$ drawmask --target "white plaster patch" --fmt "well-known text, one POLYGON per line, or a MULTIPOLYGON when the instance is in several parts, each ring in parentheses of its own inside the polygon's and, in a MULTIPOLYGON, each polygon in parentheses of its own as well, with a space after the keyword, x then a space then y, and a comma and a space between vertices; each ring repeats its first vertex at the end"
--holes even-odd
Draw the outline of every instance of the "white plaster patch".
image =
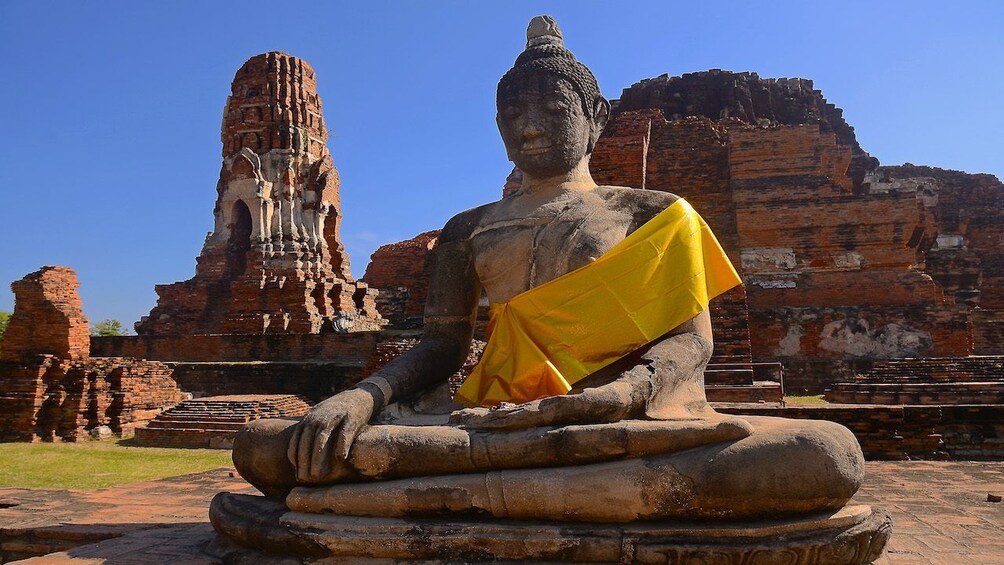
POLYGON ((860 270, 864 259, 863 255, 854 251, 836 255, 833 258, 834 266, 841 270, 860 270))
POLYGON ((761 247, 741 249, 741 263, 743 271, 749 274, 766 273, 789 272, 796 267, 796 257, 792 248, 780 247, 761 247))
POLYGON ((821 333, 820 347, 828 351, 850 356, 880 358, 911 357, 918 356, 930 350, 933 344, 930 333, 922 330, 918 330, 896 323, 891 323, 875 329, 871 329, 867 320, 851 318, 826 323, 821 333))
POLYGON ((953 249, 961 249, 965 247, 965 240, 962 235, 954 234, 939 234, 936 239, 934 250, 953 249))
POLYGON ((775 355, 782 356, 795 356, 799 354, 801 350, 801 339, 804 335, 805 331, 803 327, 799 325, 793 325, 788 327, 787 334, 779 341, 778 346, 775 350, 775 355))
POLYGON ((767 289, 775 289, 796 288, 797 284, 794 280, 774 280, 750 279, 747 283, 752 285, 767 289))
POLYGON ((881 172, 866 174, 863 183, 867 187, 870 194, 905 193, 914 193, 926 208, 930 208, 938 204, 938 196, 941 186, 937 180, 931 177, 915 177, 892 179, 884 178, 881 172))

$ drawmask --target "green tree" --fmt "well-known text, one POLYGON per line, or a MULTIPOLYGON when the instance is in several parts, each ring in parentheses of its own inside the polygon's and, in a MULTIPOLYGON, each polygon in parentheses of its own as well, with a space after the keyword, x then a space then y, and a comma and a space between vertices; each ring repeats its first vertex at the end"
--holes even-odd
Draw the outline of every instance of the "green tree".
POLYGON ((91 335, 104 337, 113 336, 121 336, 126 335, 126 330, 119 320, 111 319, 107 319, 93 325, 91 329, 91 335))
POLYGON ((11 313, 2 311, 0 311, 0 341, 2 343, 4 335, 11 313))

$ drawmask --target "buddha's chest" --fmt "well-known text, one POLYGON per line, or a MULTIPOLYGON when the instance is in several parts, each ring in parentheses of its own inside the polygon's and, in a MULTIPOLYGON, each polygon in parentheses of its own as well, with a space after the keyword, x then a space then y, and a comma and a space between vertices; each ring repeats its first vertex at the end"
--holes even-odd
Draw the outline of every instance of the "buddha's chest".
POLYGON ((631 217, 623 212, 595 208, 590 210, 562 210, 558 212, 541 211, 530 216, 514 219, 501 218, 489 221, 475 231, 472 238, 475 265, 478 276, 492 303, 501 303, 518 294, 590 263, 623 240, 631 224, 631 217))

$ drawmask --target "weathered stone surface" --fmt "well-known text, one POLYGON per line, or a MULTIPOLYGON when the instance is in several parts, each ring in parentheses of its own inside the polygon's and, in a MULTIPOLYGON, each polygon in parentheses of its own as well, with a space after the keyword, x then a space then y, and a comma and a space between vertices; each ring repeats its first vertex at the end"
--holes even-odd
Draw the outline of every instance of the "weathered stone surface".
POLYGON ((214 229, 207 237, 193 279, 169 285, 158 285, 159 304, 136 327, 141 335, 306 333, 375 329, 382 323, 375 304, 375 293, 364 283, 351 280, 347 257, 338 235, 341 216, 338 174, 326 146, 327 135, 313 69, 303 60, 276 51, 250 58, 236 74, 225 110, 221 134, 224 160, 217 188, 214 229))
POLYGON ((381 342, 401 339, 399 335, 389 335, 382 332, 351 332, 347 333, 294 334, 151 336, 92 337, 92 352, 98 356, 146 358, 171 363, 174 368, 173 376, 183 390, 200 395, 269 394, 301 394, 317 402, 356 383, 360 378, 360 371, 379 356, 377 348, 381 342))
POLYGON ((784 563, 794 565, 846 565, 870 563, 879 557, 891 533, 892 520, 887 512, 864 506, 849 506, 841 510, 793 519, 753 523, 733 522, 706 523, 657 521, 638 525, 476 520, 459 518, 421 519, 364 518, 287 512, 283 506, 260 496, 220 494, 213 500, 209 517, 222 536, 209 549, 217 557, 236 562, 271 562, 276 554, 295 555, 305 560, 340 559, 420 560, 424 563, 547 562, 660 564, 679 565, 701 562, 720 562, 784 563))
MULTIPOLYGON (((399 339, 389 339, 380 343, 367 362, 366 366, 359 373, 360 378, 365 378, 378 372, 391 361, 416 346, 419 342, 418 336, 399 339)), ((478 340, 474 340, 461 368, 450 377, 450 385, 453 393, 456 390, 477 364, 484 350, 485 342, 478 340)))
POLYGON ((15 297, 15 310, 9 321, 3 341, 0 345, 0 361, 33 361, 38 355, 51 355, 62 360, 72 360, 86 359, 89 355, 90 339, 88 321, 82 311, 80 298, 77 290, 79 286, 75 271, 71 268, 59 266, 47 266, 11 284, 15 297))
POLYGON ((878 161, 863 151, 855 138, 853 128, 843 119, 842 110, 825 100, 810 80, 802 78, 765 79, 752 72, 740 73, 713 69, 709 71, 685 74, 679 77, 662 76, 644 80, 623 92, 617 104, 617 112, 627 112, 644 109, 658 109, 668 119, 673 121, 691 116, 698 116, 716 120, 734 118, 743 122, 764 127, 806 124, 818 124, 822 133, 834 133, 837 143, 851 150, 848 176, 856 183, 860 183, 865 173, 877 165, 878 161))
POLYGON ((92 337, 92 352, 95 356, 110 357, 131 357, 173 362, 340 362, 363 366, 374 352, 377 344, 387 338, 382 332, 357 332, 346 334, 234 335, 130 336, 92 337))

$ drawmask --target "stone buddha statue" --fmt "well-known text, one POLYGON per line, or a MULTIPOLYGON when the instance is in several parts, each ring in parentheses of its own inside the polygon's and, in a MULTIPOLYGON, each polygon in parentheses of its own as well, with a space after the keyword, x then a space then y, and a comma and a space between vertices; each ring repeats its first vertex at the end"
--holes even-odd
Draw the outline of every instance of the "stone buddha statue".
MULTIPOLYGON (((619 528, 622 553, 625 527, 693 520, 723 524, 818 517, 798 532, 822 531, 854 541, 850 557, 792 563, 857 563, 877 557, 888 534, 888 516, 844 508, 862 482, 864 461, 856 439, 845 427, 829 422, 716 414, 705 399, 703 372, 712 352, 713 336, 706 300, 729 286, 712 280, 693 291, 688 285, 721 249, 688 204, 670 193, 597 185, 589 173, 589 156, 611 112, 591 72, 566 49, 553 18, 540 15, 529 24, 527 47, 499 83, 497 123, 510 160, 523 172, 521 189, 507 198, 457 214, 445 225, 435 251, 421 343, 357 385, 318 404, 301 420, 261 420, 248 425, 234 440, 234 462, 240 474, 274 502, 221 495, 213 502, 212 521, 224 536, 268 550, 389 558, 473 555, 470 543, 480 543, 481 558, 584 560, 592 549, 568 550, 569 535, 580 542, 592 534, 568 534, 580 525, 593 533, 600 525, 619 528), (468 520, 467 529, 498 519, 491 531, 429 551, 377 549, 400 539, 360 546, 358 525, 372 519, 374 531, 393 531, 394 520, 425 520, 423 527, 468 520), (493 305, 492 333, 479 369, 492 361, 451 399, 448 380, 468 355, 481 291, 493 305), (562 525, 558 546, 509 555, 498 531, 527 522, 562 525), (697 259, 683 265, 670 258, 687 256, 697 259), (518 360, 541 357, 521 370, 518 360), (651 243, 670 231, 664 246, 651 243), (698 250, 702 229, 708 249, 698 250), (548 333, 552 327, 567 328, 566 334, 548 333), (650 247, 664 250, 641 256, 650 247)), ((756 542, 778 544, 774 529, 756 542)), ((401 538, 418 535, 410 521, 401 538)))

